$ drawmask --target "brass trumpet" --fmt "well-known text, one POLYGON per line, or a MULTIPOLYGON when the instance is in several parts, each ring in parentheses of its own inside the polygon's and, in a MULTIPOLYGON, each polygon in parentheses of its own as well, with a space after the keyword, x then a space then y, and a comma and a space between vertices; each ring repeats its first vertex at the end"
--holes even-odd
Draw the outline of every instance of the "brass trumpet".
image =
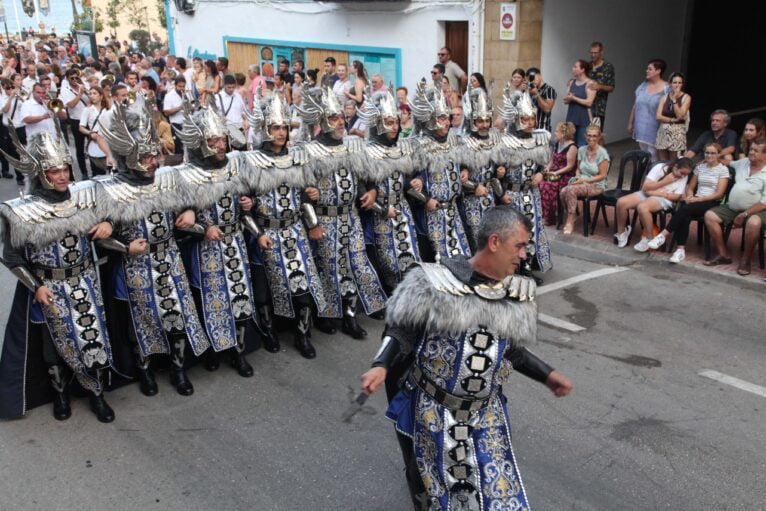
POLYGON ((22 88, 17 91, 16 92, 15 94, 20 100, 25 101, 29 98, 30 94, 30 92, 26 91, 26 90, 22 88))
POLYGON ((64 110, 65 106, 62 100, 57 98, 50 97, 47 102, 47 108, 53 112, 57 114, 64 110))

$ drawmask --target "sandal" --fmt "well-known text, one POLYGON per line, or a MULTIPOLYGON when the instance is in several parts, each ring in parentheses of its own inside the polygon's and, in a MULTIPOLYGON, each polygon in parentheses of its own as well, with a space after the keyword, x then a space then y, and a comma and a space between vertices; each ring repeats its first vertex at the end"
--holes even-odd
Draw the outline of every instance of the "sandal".
POLYGON ((744 260, 740 262, 737 270, 737 274, 741 276, 745 276, 750 275, 751 271, 751 266, 750 261, 744 261, 744 260))
POLYGON ((727 265, 732 263, 732 259, 719 256, 709 261, 705 261, 704 265, 710 267, 721 265, 727 265))
POLYGON ((574 227, 573 225, 567 225, 563 228, 562 233, 565 235, 571 235, 573 231, 574 227))

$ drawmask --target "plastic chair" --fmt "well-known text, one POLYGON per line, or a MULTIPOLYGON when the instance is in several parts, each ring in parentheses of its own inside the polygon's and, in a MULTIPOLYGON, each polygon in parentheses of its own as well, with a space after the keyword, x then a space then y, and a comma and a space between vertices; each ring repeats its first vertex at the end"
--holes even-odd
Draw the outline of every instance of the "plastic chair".
MULTIPOLYGON (((614 228, 616 233, 619 228, 617 225, 617 214, 616 205, 619 198, 630 194, 640 190, 645 175, 649 167, 651 156, 649 153, 641 150, 632 150, 623 154, 620 161, 620 165, 616 188, 606 190, 595 198, 597 202, 595 213, 589 233, 594 234, 598 222, 599 212, 601 212, 605 224, 609 226, 606 212, 606 207, 612 207, 614 210, 614 228), (632 165, 633 169, 629 190, 623 188, 626 169, 628 165, 632 165)), ((635 223, 635 215, 633 221, 635 223)))

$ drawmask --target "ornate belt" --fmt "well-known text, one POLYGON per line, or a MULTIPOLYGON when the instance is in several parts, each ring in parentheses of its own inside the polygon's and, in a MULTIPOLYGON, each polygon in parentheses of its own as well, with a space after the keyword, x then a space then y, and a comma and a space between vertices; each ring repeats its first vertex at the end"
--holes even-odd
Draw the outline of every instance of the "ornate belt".
POLYGON ((153 253, 164 252, 173 245, 173 239, 172 237, 165 240, 149 244, 149 253, 153 253))
MULTIPOLYGON (((414 365, 409 377, 407 383, 416 385, 438 403, 464 417, 469 413, 478 411, 487 406, 490 400, 494 397, 494 393, 483 399, 474 399, 458 397, 438 387, 433 381, 429 379, 417 365, 414 365)), ((466 420, 464 419, 458 418, 458 420, 466 420)))
POLYGON ((509 183, 507 186, 507 191, 513 192, 516 193, 523 192, 527 192, 530 188, 530 187, 529 183, 509 183))
POLYGON ((58 280, 65 280, 71 278, 77 277, 89 270, 92 266, 92 262, 89 258, 68 268, 52 268, 38 267, 33 269, 36 276, 41 279, 58 280))
POLYGON ((277 218, 255 215, 254 218, 257 225, 262 228, 273 229, 282 229, 294 225, 299 220, 299 216, 296 213, 289 216, 281 218, 277 218))
POLYGON ((217 225, 217 226, 222 233, 222 234, 227 235, 235 233, 238 229, 238 223, 233 223, 235 224, 231 224, 217 225))
POLYGON ((342 206, 315 206, 315 211, 318 216, 327 216, 334 217, 350 213, 352 206, 348 205, 342 206))

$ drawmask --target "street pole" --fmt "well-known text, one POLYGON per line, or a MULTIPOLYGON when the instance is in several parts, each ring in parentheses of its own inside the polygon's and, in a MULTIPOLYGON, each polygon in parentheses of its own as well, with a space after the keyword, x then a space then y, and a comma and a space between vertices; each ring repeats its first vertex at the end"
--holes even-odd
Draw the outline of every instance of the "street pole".
POLYGON ((20 38, 21 38, 21 26, 19 18, 17 4, 17 0, 12 0, 15 15, 17 26, 17 31, 20 38))

